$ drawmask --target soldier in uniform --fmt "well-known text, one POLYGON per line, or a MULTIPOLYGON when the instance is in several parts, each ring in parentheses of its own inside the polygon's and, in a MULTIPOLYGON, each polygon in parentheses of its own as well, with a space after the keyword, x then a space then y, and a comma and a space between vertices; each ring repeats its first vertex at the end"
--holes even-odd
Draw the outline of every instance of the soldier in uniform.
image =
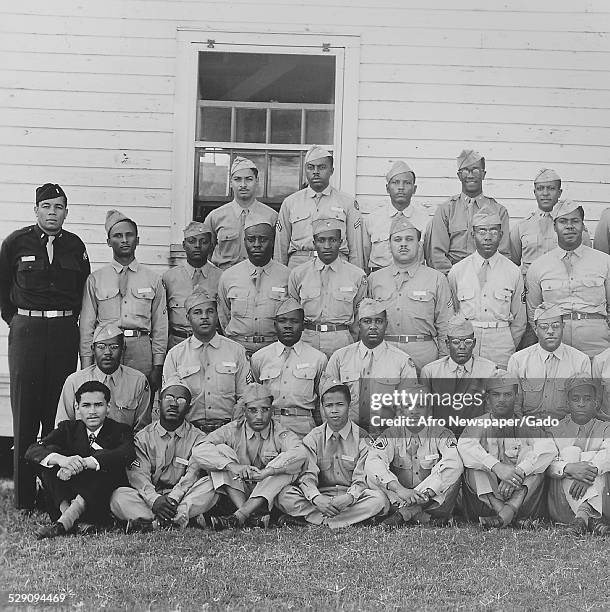
MULTIPOLYGON (((371 420, 374 410, 371 405, 371 396, 376 393, 392 393, 396 390, 406 389, 418 382, 414 363, 407 354, 384 340, 385 331, 387 327, 387 317, 384 304, 366 297, 359 305, 358 314, 359 333, 360 341, 339 349, 330 357, 326 371, 327 376, 344 384, 349 388, 351 399, 349 414, 350 420, 366 428, 372 425, 375 429, 375 424, 371 420)), ((386 411, 381 411, 384 418, 393 414, 386 415, 386 411)))
POLYGON ((122 363, 142 372, 148 378, 152 395, 160 388, 163 363, 167 347, 168 325, 165 290, 160 276, 136 260, 135 252, 139 242, 137 224, 118 210, 109 210, 106 217, 105 227, 108 237, 107 242, 113 253, 113 262, 90 274, 86 283, 80 320, 80 352, 82 368, 93 364, 93 337, 96 327, 112 323, 122 329, 125 341, 122 363))
MULTIPOLYGON (((418 230, 420 239, 430 220, 429 212, 419 204, 411 200, 417 189, 415 172, 403 161, 396 161, 391 166, 386 175, 386 189, 391 201, 366 213, 362 211, 363 252, 365 265, 370 273, 390 265, 393 259, 390 248, 390 230, 392 225, 402 217, 410 222, 418 230)), ((419 253, 419 258, 423 263, 423 248, 419 253)))
MULTIPOLYGON (((234 514, 216 517, 201 517, 197 520, 201 526, 210 525, 216 530, 246 526, 268 526, 269 514, 280 491, 294 481, 300 474, 307 459, 307 453, 296 434, 284 428, 273 416, 272 397, 263 385, 252 383, 247 388, 242 399, 244 417, 224 426, 207 436, 203 445, 197 449, 195 456, 196 468, 207 470, 212 487, 208 497, 216 502, 219 494, 227 495, 236 508, 234 514)), ((195 471, 192 478, 198 477, 195 471)))
POLYGON ((525 330, 527 317, 526 313, 524 288, 522 276, 517 266, 497 250, 502 238, 501 219, 492 209, 482 208, 472 218, 472 230, 476 251, 454 265, 447 275, 456 310, 472 323, 477 341, 476 354, 495 362, 500 368, 505 369, 509 358, 514 352, 525 330))
POLYGON ((576 535, 583 535, 589 531, 596 535, 610 535, 610 504, 606 501, 610 492, 610 424, 596 418, 599 388, 591 379, 572 377, 565 382, 565 389, 567 394, 569 414, 558 424, 551 429, 557 449, 557 455, 548 468, 548 473, 551 478, 548 497, 549 514, 554 521, 570 524, 570 530, 576 535))
POLYGON ((307 187, 287 197, 282 204, 278 217, 274 256, 276 260, 292 269, 316 256, 312 230, 314 217, 320 216, 337 219, 342 236, 340 247, 341 257, 356 266, 363 268, 361 219, 358 205, 353 197, 330 186, 330 179, 334 171, 332 154, 326 149, 315 145, 310 148, 305 157, 305 172, 308 183, 307 187))
POLYGON ((390 265, 371 274, 368 280, 368 296, 384 303, 388 321, 388 326, 385 339, 405 352, 413 359, 418 372, 425 365, 447 354, 446 339, 447 322, 453 314, 453 306, 449 286, 445 275, 422 264, 419 255, 422 247, 418 244, 422 233, 404 215, 395 215, 391 221, 389 246, 392 259, 390 265))
POLYGON ((196 291, 204 291, 211 295, 216 297, 221 270, 207 260, 212 246, 211 231, 205 229, 202 223, 192 221, 184 230, 184 239, 182 245, 186 255, 186 260, 182 264, 169 269, 163 274, 162 279, 166 290, 169 324, 168 350, 193 334, 186 318, 184 303, 187 297, 196 291))
POLYGON ((552 214, 558 241, 558 246, 532 263, 526 275, 528 317, 532 318, 537 307, 543 302, 560 305, 565 323, 564 342, 592 357, 606 349, 610 343, 610 330, 607 322, 610 311, 610 256, 582 244, 584 228, 584 210, 579 204, 570 200, 562 200, 554 207, 552 214))
POLYGON ((338 349, 351 343, 357 336, 357 323, 356 316, 358 305, 365 295, 367 281, 362 269, 342 260, 339 256, 343 223, 336 218, 315 217, 312 222, 313 242, 318 256, 291 270, 288 285, 289 295, 302 304, 305 314, 305 330, 303 334, 303 341, 318 349, 329 357, 338 349))
POLYGON ((111 395, 108 407, 108 416, 115 421, 129 425, 136 433, 151 422, 150 387, 146 378, 140 371, 121 364, 124 347, 124 339, 122 330, 113 324, 97 327, 93 337, 94 364, 71 374, 64 383, 57 410, 56 424, 64 420, 73 420, 77 418, 75 392, 85 381, 96 380, 103 383, 109 388, 111 395))
MULTIPOLYGON (((610 254, 610 208, 606 208, 602 213, 596 227, 594 238, 594 248, 607 254, 610 254)), ((586 244, 586 243, 583 237, 583 243, 586 244)))
MULTIPOLYGON (((464 464, 464 506, 468 517, 479 521, 482 527, 506 527, 516 519, 537 518, 541 513, 544 500, 544 473, 555 455, 554 445, 551 439, 546 437, 543 431, 524 425, 488 426, 468 425, 458 440, 458 449, 464 464)), ((480 419, 510 420, 515 418, 514 412, 518 381, 502 373, 488 380, 487 387, 487 412, 480 419)))
MULTIPOLYGON (((555 232, 551 213, 562 193, 560 176, 552 169, 545 168, 540 170, 534 180, 534 193, 538 207, 523 219, 512 224, 510 232, 511 260, 520 267, 524 279, 531 263, 543 255, 557 247, 557 236, 555 232)), ((521 349, 536 343, 538 338, 529 324, 518 348, 521 349)), ((583 233, 583 244, 591 247, 591 241, 586 228, 583 233)))
POLYGON ((324 354, 301 340, 304 324, 304 311, 298 302, 291 297, 280 304, 275 317, 275 330, 279 341, 257 351, 251 358, 251 367, 255 381, 264 384, 273 398, 274 416, 282 426, 294 432, 301 438, 321 423, 319 407, 318 387, 320 379, 327 365, 327 359, 324 354))
POLYGON ((274 227, 278 218, 276 211, 256 199, 256 194, 259 182, 258 176, 259 172, 257 166, 250 160, 239 156, 234 159, 230 172, 230 182, 234 198, 232 201, 213 210, 206 217, 204 223, 204 230, 211 233, 214 246, 211 262, 223 271, 247 258, 247 253, 244 244, 244 234, 246 222, 251 215, 261 218, 274 227))
POLYGON ((399 404, 396 415, 405 419, 405 424, 388 428, 373 444, 364 466, 370 488, 377 488, 387 496, 390 507, 390 515, 380 524, 390 527, 397 527, 410 522, 429 523, 431 518, 442 523, 451 518, 460 487, 463 465, 457 450, 457 444, 454 434, 445 427, 425 424, 432 408, 424 399, 425 388, 412 387, 411 392, 416 399, 408 406, 399 404))
POLYGON ((610 422, 610 347, 592 358, 592 374, 593 378, 600 386, 598 390, 598 404, 599 410, 596 418, 610 422))
POLYGON ((502 237, 498 250, 505 256, 510 257, 509 231, 509 217, 507 209, 493 198, 483 195, 483 181, 485 177, 485 158, 478 152, 464 149, 457 159, 458 177, 462 184, 462 192, 452 197, 446 202, 438 206, 424 238, 425 257, 428 265, 446 274, 454 264, 474 252, 475 246, 472 231, 472 219, 480 208, 489 207, 497 213, 501 220, 502 237))
POLYGON ((516 410, 519 415, 551 416, 562 419, 567 411, 567 398, 565 392, 565 380, 573 376, 591 378, 591 363, 586 354, 562 342, 565 324, 562 318, 562 310, 558 305, 542 304, 534 312, 533 327, 538 339, 538 343, 513 354, 508 362, 508 371, 511 376, 519 380, 520 388, 516 410))
POLYGON ((33 468, 24 461, 26 449, 35 441, 42 424, 42 435, 46 437, 53 429, 58 401, 65 378, 76 369, 78 346, 77 320, 81 307, 83 289, 90 267, 84 244, 77 235, 62 229, 68 212, 67 196, 58 184, 46 184, 36 189, 36 203, 34 209, 36 224, 17 230, 4 239, 0 252, 0 306, 2 318, 9 325, 8 358, 14 439, 14 501, 16 508, 33 509, 35 498, 35 474, 33 468))
POLYGON ((160 394, 160 418, 136 434, 135 439, 136 458, 126 471, 130 486, 117 488, 111 497, 110 504, 112 512, 117 519, 128 522, 126 532, 139 531, 149 531, 164 526, 175 525, 182 528, 186 527, 191 519, 210 508, 209 498, 210 486, 205 478, 191 480, 187 471, 193 460, 193 454, 202 443, 206 435, 184 419, 190 408, 191 395, 188 388, 179 384, 171 384, 164 386, 160 394))
POLYGON ((191 394, 190 409, 186 416, 186 420, 205 432, 210 432, 227 423, 234 417, 234 405, 242 395, 246 387, 249 374, 249 369, 244 348, 237 343, 217 333, 218 321, 217 306, 213 297, 203 292, 197 292, 188 297, 185 302, 185 311, 193 332, 192 336, 169 351, 164 364, 163 375, 164 385, 178 383, 186 386, 191 394))
POLYGON ((276 341, 274 326, 274 319, 279 303, 287 297, 288 268, 272 259, 274 238, 274 226, 264 218, 250 215, 245 223, 245 242, 248 259, 237 264, 222 274, 219 282, 218 293, 218 312, 221 324, 226 336, 242 344, 249 357, 257 350, 276 341))

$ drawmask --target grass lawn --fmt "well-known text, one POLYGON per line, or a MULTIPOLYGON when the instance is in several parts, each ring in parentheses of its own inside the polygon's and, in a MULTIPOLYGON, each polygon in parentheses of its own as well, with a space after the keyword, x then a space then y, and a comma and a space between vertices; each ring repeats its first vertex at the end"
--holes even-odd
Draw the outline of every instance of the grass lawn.
MULTIPOLYGON (((609 540, 588 536, 577 540, 550 526, 531 531, 513 529, 484 532, 473 526, 449 528, 410 528, 389 532, 379 527, 350 528, 334 532, 318 527, 236 531, 212 533, 190 528, 184 531, 126 535, 116 531, 85 537, 70 536, 39 542, 32 536, 33 527, 48 519, 38 512, 29 517, 13 510, 8 482, 0 480, 0 609, 8 609, 7 593, 68 593, 63 608, 127 610, 275 610, 532 609, 589 610, 610 608, 610 585, 609 540)), ((22 604, 11 609, 27 609, 22 604)))

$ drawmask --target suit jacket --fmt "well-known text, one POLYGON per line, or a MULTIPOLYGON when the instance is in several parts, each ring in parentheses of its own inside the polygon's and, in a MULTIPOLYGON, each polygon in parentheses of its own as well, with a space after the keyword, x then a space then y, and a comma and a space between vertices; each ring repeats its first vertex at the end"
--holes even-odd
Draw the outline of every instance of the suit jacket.
POLYGON ((106 418, 95 441, 102 449, 92 450, 89 443, 88 432, 84 423, 80 420, 68 420, 60 422, 54 430, 38 442, 31 445, 28 449, 25 456, 26 460, 40 464, 50 453, 59 453, 66 456, 77 455, 84 457, 92 456, 97 460, 100 466, 100 471, 107 472, 115 472, 118 478, 124 478, 124 468, 135 459, 135 450, 133 440, 133 432, 129 426, 106 418))

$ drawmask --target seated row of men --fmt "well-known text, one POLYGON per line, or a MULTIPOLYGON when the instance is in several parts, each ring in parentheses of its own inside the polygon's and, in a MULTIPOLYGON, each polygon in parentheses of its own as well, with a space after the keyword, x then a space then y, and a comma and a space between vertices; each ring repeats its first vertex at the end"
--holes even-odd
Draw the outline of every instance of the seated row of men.
POLYGON ((25 458, 39 465, 53 523, 37 530, 40 539, 91 529, 84 520, 99 520, 110 508, 115 518, 127 522, 127 531, 194 524, 218 530, 246 526, 267 526, 274 506, 280 511, 279 525, 324 525, 334 528, 370 521, 390 527, 419 523, 445 524, 452 515, 461 490, 461 513, 485 527, 505 527, 519 520, 539 518, 546 512, 555 522, 568 523, 573 534, 609 535, 610 425, 596 418, 599 388, 592 380, 575 377, 566 382, 569 416, 547 431, 513 420, 518 383, 502 372, 487 380, 486 414, 463 430, 458 442, 452 431, 429 420, 430 406, 418 401, 396 407, 396 414, 405 417, 400 425, 391 427, 375 439, 350 419, 351 394, 347 385, 325 376, 320 387, 323 422, 301 439, 273 416, 273 397, 265 386, 251 382, 236 409, 241 416, 207 435, 185 420, 192 398, 188 388, 178 383, 162 388, 160 420, 143 428, 133 437, 130 428, 107 417, 110 389, 98 381, 85 382, 76 392, 80 420, 63 420, 53 432, 29 448, 25 458), (215 507, 232 509, 233 513, 214 513, 215 507), (545 472, 549 477, 548 492, 544 485, 545 472))

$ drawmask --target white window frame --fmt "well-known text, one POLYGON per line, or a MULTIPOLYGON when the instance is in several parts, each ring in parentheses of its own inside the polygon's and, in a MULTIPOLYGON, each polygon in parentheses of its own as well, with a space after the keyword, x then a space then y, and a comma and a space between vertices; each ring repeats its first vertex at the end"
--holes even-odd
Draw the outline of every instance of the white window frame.
POLYGON ((192 219, 193 210, 196 127, 198 104, 197 94, 198 52, 216 50, 220 52, 269 53, 308 55, 331 54, 336 56, 335 90, 334 143, 335 171, 332 182, 335 187, 355 194, 356 180, 360 50, 360 36, 299 33, 268 33, 256 31, 237 32, 216 27, 212 30, 177 29, 177 67, 174 114, 174 151, 171 222, 171 233, 172 251, 182 243, 182 230, 192 219))

